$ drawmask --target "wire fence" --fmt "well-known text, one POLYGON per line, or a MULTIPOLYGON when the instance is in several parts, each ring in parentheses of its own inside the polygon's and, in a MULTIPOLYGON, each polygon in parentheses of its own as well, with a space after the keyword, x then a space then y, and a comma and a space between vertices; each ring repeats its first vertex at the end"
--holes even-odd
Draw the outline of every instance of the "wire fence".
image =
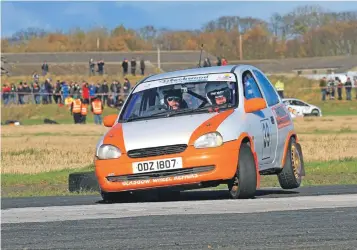
POLYGON ((129 93, 128 92, 124 93, 115 93, 111 92, 107 93, 97 93, 88 97, 89 98, 84 98, 81 93, 75 94, 51 93, 22 92, 4 92, 6 93, 1 93, 2 97, 2 103, 5 105, 14 105, 37 104, 62 104, 66 105, 71 103, 71 101, 77 97, 81 99, 86 100, 90 103, 94 97, 100 97, 104 104, 109 100, 112 100, 114 104, 120 101, 123 102, 125 101, 129 93))

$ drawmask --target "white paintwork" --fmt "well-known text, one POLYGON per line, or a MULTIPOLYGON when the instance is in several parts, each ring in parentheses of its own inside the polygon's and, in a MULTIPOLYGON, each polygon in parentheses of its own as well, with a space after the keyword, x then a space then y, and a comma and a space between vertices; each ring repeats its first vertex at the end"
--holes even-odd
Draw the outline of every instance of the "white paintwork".
MULTIPOLYGON (((281 163, 283 156, 285 143, 289 132, 295 129, 293 123, 282 128, 278 128, 276 117, 271 108, 280 107, 280 112, 286 113, 288 118, 291 122, 291 116, 278 94, 273 84, 267 79, 271 86, 279 102, 273 106, 268 107, 263 110, 253 113, 245 113, 244 108, 244 98, 242 73, 247 70, 250 71, 260 90, 266 100, 260 81, 253 71, 266 75, 256 67, 249 65, 228 65, 227 66, 200 68, 196 69, 182 70, 155 75, 145 79, 143 83, 137 84, 132 91, 132 93, 142 89, 146 82, 159 83, 161 79, 166 79, 165 81, 170 82, 170 78, 178 78, 182 77, 180 81, 187 81, 187 78, 182 78, 186 76, 192 77, 205 75, 220 74, 214 76, 225 76, 229 72, 233 73, 237 77, 238 89, 238 98, 239 102, 238 106, 231 115, 226 118, 220 125, 217 130, 223 137, 224 142, 235 140, 244 132, 250 136, 254 137, 253 142, 257 154, 260 170, 272 168, 282 168, 281 163)), ((218 113, 208 113, 204 114, 188 114, 164 118, 158 118, 122 123, 126 150, 128 150, 177 144, 187 144, 192 134, 199 126, 218 113)))
POLYGON ((297 112, 297 116, 311 115, 313 110, 318 110, 320 115, 318 116, 322 116, 322 112, 320 108, 314 105, 308 103, 299 99, 293 98, 284 98, 283 101, 286 105, 286 106, 296 110, 297 112), (297 102, 302 103, 299 105, 295 105, 290 103, 292 102, 297 102))
POLYGON ((122 124, 124 137, 124 141, 126 149, 127 150, 161 146, 179 144, 188 144, 190 138, 194 130, 204 122, 216 114, 208 113, 206 114, 184 115, 163 118, 129 122, 122 124))
POLYGON ((1 216, 2 224, 11 223, 45 222, 64 221, 73 221, 93 219, 99 219, 120 218, 157 215, 165 215, 224 214, 238 214, 260 213, 276 211, 292 211, 310 209, 321 209, 351 207, 357 207, 357 195, 353 194, 349 195, 333 195, 307 196, 283 198, 254 199, 242 200, 216 200, 194 201, 166 202, 140 203, 127 203, 111 204, 89 205, 67 206, 37 207, 15 208, 1 210, 1 216))

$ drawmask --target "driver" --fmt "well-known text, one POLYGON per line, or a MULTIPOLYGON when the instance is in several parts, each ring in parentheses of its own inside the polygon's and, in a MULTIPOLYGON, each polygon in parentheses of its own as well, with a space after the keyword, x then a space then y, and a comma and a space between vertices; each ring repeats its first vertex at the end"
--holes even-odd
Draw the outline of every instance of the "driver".
POLYGON ((165 92, 164 99, 164 103, 168 106, 169 110, 177 110, 185 107, 183 99, 181 90, 179 89, 173 89, 165 92))
POLYGON ((231 102, 231 91, 228 84, 226 83, 208 82, 205 87, 206 96, 208 101, 211 105, 222 105, 226 103, 231 102))

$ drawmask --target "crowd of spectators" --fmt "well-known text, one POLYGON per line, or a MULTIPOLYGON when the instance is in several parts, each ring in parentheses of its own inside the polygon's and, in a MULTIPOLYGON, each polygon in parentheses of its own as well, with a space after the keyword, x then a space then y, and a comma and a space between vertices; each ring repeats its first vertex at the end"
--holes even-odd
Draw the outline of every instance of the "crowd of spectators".
POLYGON ((56 82, 52 82, 50 78, 47 78, 43 83, 39 83, 39 81, 34 81, 29 84, 26 82, 20 82, 17 86, 13 83, 9 84, 5 83, 3 84, 2 93, 3 101, 4 105, 13 104, 19 104, 19 105, 31 103, 38 104, 50 104, 54 103, 59 104, 69 104, 74 98, 78 97, 82 99, 90 99, 96 96, 100 96, 104 105, 111 107, 120 107, 123 102, 130 91, 132 86, 128 78, 124 78, 124 82, 120 84, 120 81, 115 80, 109 83, 105 80, 103 82, 91 83, 84 81, 79 82, 73 81, 69 82, 57 80, 56 82))
POLYGON ((352 89, 355 88, 355 99, 357 99, 357 77, 353 79, 347 76, 347 80, 343 83, 339 77, 328 77, 330 78, 323 77, 320 81, 319 85, 321 89, 321 98, 324 102, 327 98, 331 100, 335 100, 335 95, 337 100, 342 100, 344 95, 343 92, 345 92, 345 99, 351 101, 352 99, 352 89), (336 92, 337 92, 337 96, 336 97, 336 92))

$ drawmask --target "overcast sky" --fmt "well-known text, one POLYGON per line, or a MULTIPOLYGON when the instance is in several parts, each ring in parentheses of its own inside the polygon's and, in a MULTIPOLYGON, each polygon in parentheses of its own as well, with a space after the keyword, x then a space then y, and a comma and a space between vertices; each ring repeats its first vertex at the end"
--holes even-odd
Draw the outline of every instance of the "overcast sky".
POLYGON ((195 2, 137 2, 131 1, 123 2, 103 2, 63 1, 57 2, 47 1, 29 2, 9 1, 5 2, 1 1, 1 30, 2 36, 8 36, 21 29, 29 27, 38 27, 53 31, 57 29, 67 31, 71 28, 76 27, 87 29, 96 26, 103 26, 111 29, 121 24, 127 27, 136 29, 151 24, 158 28, 185 29, 192 29, 201 28, 204 23, 217 18, 221 16, 234 15, 245 17, 249 16, 268 20, 272 13, 276 12, 284 14, 294 9, 295 7, 307 4, 318 4, 324 8, 333 11, 342 11, 357 10, 357 2, 328 2, 314 2, 310 1, 306 2, 301 1, 291 2, 266 2, 245 2, 239 1, 231 2, 211 2, 207 1, 195 2))

